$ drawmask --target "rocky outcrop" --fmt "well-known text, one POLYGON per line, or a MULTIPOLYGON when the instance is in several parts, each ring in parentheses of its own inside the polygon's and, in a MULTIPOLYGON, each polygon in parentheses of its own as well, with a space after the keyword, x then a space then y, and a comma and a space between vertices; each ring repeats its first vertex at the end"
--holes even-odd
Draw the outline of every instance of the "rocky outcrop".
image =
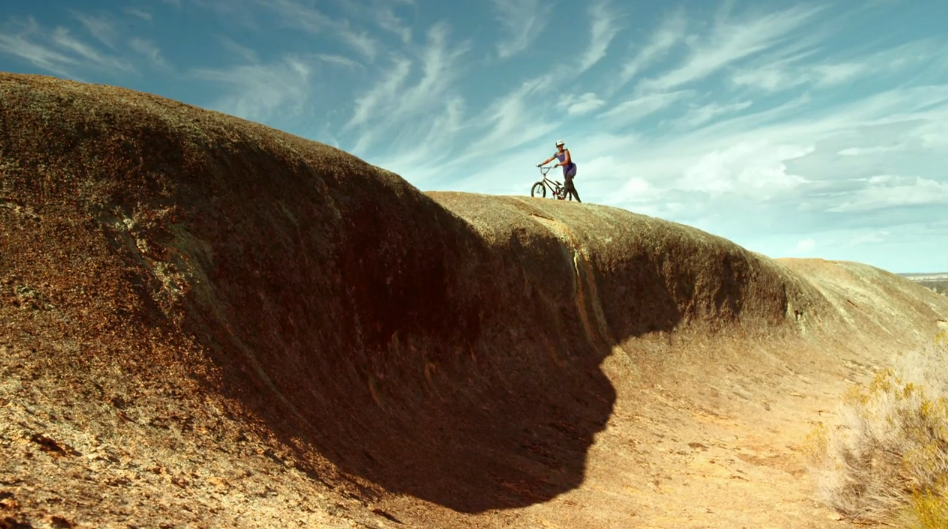
MULTIPOLYGON (((618 390, 600 364, 617 350, 634 351, 636 341, 660 343, 669 336, 728 336, 762 340, 805 336, 844 318, 824 292, 784 265, 696 229, 607 207, 521 198, 421 192, 397 176, 333 148, 238 119, 143 93, 39 77, 1 74, 0 89, 0 341, 2 359, 0 496, 12 518, 64 524, 122 523, 157 527, 162 521, 269 527, 298 515, 307 524, 390 523, 398 517, 371 505, 380 498, 399 495, 467 514, 538 504, 581 485, 589 447, 611 417, 618 390)), ((922 320, 945 305, 917 308, 922 320)))

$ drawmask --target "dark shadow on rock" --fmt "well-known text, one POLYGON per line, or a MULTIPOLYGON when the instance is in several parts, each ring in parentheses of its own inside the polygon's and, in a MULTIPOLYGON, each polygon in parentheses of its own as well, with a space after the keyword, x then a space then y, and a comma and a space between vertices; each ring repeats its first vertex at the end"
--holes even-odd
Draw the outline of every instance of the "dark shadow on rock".
MULTIPOLYGON (((582 319, 589 318, 592 300, 576 299, 582 281, 596 281, 595 274, 578 275, 569 245, 539 224, 512 230, 507 242, 490 244, 465 221, 400 180, 379 175, 374 168, 339 154, 336 160, 310 159, 290 167, 255 154, 247 144, 222 155, 211 150, 204 162, 212 174, 225 167, 229 178, 215 189, 212 176, 191 179, 189 189, 180 188, 183 220, 191 245, 168 237, 162 244, 181 246, 208 278, 190 294, 186 331, 203 337, 229 378, 225 391, 245 404, 287 441, 301 438, 348 475, 358 476, 391 492, 410 495, 466 513, 524 506, 549 500, 582 484, 588 448, 609 419, 617 394, 599 365, 611 352, 612 338, 590 334, 582 319)), ((651 314, 648 330, 670 330, 677 322, 677 312, 669 309, 651 314)), ((654 290, 641 293, 657 304, 674 305, 668 293, 654 290)))
POLYGON ((689 286, 670 283, 662 263, 632 255, 607 263, 577 257, 573 243, 527 215, 505 217, 487 204, 478 221, 498 228, 489 241, 466 221, 400 179, 341 152, 260 126, 129 91, 96 113, 109 99, 95 88, 66 83, 42 92, 24 82, 21 92, 33 98, 30 108, 7 106, 4 121, 36 128, 36 135, 4 145, 4 156, 15 160, 43 148, 43 138, 59 137, 62 150, 48 149, 48 174, 68 175, 48 184, 26 169, 4 176, 18 193, 55 198, 87 222, 91 233, 108 235, 127 268, 128 282, 149 301, 121 316, 195 336, 225 376, 223 387, 213 388, 244 404, 289 446, 310 445, 342 471, 394 493, 405 494, 468 513, 536 504, 578 487, 583 482, 588 449, 612 413, 616 392, 599 366, 616 343, 635 335, 673 329, 689 309, 682 300, 689 286), (169 281, 187 280, 181 315, 169 281), (41 120, 44 103, 63 119, 41 120), (127 215, 140 219, 132 228, 127 215))

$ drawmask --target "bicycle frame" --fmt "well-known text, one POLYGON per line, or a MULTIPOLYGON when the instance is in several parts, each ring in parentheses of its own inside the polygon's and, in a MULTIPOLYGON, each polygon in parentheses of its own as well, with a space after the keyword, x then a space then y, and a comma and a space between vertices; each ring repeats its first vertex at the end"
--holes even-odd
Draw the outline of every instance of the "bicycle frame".
POLYGON ((546 177, 548 172, 553 169, 553 166, 541 166, 540 171, 542 176, 542 180, 536 183, 542 183, 544 187, 549 188, 555 198, 561 199, 565 198, 563 191, 563 185, 559 182, 546 177))

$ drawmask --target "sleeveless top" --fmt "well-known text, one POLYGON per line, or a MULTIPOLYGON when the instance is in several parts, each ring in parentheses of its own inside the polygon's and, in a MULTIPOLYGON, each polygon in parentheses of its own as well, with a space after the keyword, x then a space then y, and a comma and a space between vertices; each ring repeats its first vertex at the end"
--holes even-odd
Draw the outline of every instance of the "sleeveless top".
MULTIPOLYGON (((563 165, 563 173, 565 174, 575 169, 575 163, 571 161, 570 163, 563 165)), ((558 152, 554 155, 557 160, 562 163, 565 159, 566 155, 565 149, 563 153, 558 152)))

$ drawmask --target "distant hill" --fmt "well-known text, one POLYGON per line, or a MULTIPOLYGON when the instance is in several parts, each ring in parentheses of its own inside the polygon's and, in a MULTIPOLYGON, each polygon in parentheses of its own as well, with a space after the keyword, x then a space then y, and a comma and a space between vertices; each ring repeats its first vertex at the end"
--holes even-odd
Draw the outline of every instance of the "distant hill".
POLYGON ((936 273, 902 273, 898 275, 914 280, 929 280, 948 279, 948 272, 938 272, 936 273))
POLYGON ((898 274, 904 277, 936 292, 937 293, 948 296, 948 272, 942 272, 938 273, 926 273, 898 274))

